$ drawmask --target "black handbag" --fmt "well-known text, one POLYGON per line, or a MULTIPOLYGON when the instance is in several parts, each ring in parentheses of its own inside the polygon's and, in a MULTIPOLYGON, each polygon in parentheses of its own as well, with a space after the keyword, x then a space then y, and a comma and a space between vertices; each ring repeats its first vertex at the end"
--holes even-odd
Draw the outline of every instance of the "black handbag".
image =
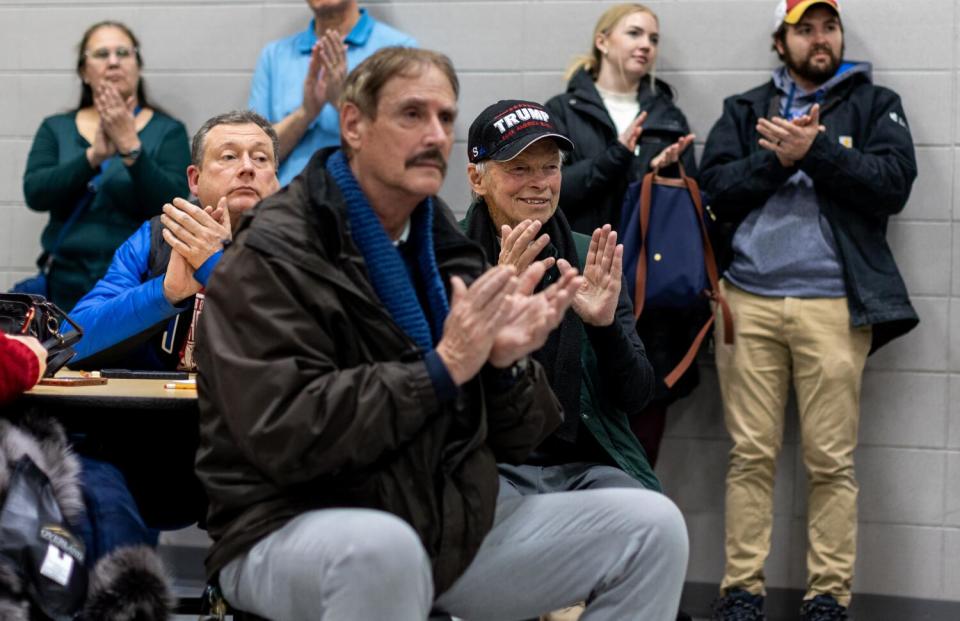
POLYGON ((23 592, 46 617, 55 621, 70 621, 83 605, 87 595, 88 577, 84 562, 85 551, 83 543, 69 530, 48 478, 26 454, 11 465, 12 472, 0 515, 0 563, 6 564, 22 580, 23 592))
POLYGON ((79 341, 83 334, 82 328, 57 306, 40 295, 17 293, 0 293, 0 331, 10 335, 28 335, 37 338, 48 352, 45 377, 51 377, 77 354, 71 346, 79 341), (66 332, 67 324, 73 327, 74 331, 66 332))

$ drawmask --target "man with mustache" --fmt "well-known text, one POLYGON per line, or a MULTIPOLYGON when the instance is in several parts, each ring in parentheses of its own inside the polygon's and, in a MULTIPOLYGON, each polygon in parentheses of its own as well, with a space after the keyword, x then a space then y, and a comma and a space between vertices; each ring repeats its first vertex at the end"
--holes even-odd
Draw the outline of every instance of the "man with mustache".
POLYGON ((207 527, 214 542, 205 565, 231 606, 277 621, 305 619, 424 621, 433 607, 465 619, 522 619, 589 598, 585 620, 668 619, 672 602, 659 593, 663 575, 683 575, 687 537, 677 508, 659 495, 632 489, 605 489, 498 499, 497 462, 520 463, 560 422, 559 407, 540 364, 528 357, 560 322, 582 280, 568 263, 561 262, 559 279, 539 293, 531 293, 546 271, 538 261, 519 274, 510 266, 488 267, 481 249, 462 235, 449 209, 436 197, 454 140, 458 79, 448 58, 432 51, 393 47, 373 53, 346 78, 340 109, 342 148, 319 151, 299 176, 243 222, 210 291, 199 331, 201 439, 196 465, 210 499, 207 527))
POLYGON ((192 163, 186 170, 189 188, 199 201, 199 207, 182 198, 175 198, 162 209, 164 213, 146 222, 116 252, 106 275, 76 306, 70 316, 85 329, 84 337, 75 347, 79 357, 70 366, 81 368, 121 368, 195 371, 193 328, 204 298, 202 291, 243 213, 254 207, 262 199, 277 191, 277 136, 271 124, 254 112, 238 111, 212 117, 199 129, 192 142, 192 163))
POLYGON ((867 355, 919 323, 885 236, 888 218, 904 208, 917 172, 912 138, 898 95, 872 83, 870 64, 843 61, 844 33, 839 0, 778 0, 772 45, 783 63, 767 84, 725 100, 723 115, 710 132, 701 164, 701 180, 718 218, 732 226, 732 254, 720 285, 734 313, 734 344, 716 338, 716 361, 727 427, 733 441, 726 483, 726 568, 713 619, 763 620, 764 564, 770 548, 774 471, 782 439, 787 397, 791 383, 796 394, 803 460, 808 476, 808 521, 807 590, 800 609, 803 621, 846 620, 851 597, 857 528, 857 484, 852 460, 857 441, 861 379, 867 355))

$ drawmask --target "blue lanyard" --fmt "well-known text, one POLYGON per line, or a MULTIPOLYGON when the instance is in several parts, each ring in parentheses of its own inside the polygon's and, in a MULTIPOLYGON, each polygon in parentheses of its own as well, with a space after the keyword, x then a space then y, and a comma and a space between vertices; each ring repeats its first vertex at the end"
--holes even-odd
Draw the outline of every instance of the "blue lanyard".
MULTIPOLYGON (((791 83, 790 89, 786 100, 781 110, 782 117, 788 120, 792 120, 800 115, 792 113, 793 104, 796 96, 797 87, 795 83, 791 83)), ((822 89, 818 89, 814 95, 815 102, 822 104, 826 92, 822 89)), ((806 109, 809 109, 809 104, 806 109)))
POLYGON ((783 117, 788 120, 792 120, 794 118, 791 112, 797 88, 795 83, 791 83, 790 90, 785 104, 782 108, 781 113, 783 117))

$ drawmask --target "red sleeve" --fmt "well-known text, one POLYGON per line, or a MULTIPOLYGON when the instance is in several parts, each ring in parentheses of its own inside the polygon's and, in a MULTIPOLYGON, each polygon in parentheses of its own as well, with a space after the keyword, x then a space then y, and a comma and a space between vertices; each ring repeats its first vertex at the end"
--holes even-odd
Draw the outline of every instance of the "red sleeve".
POLYGON ((36 383, 39 372, 39 362, 36 356, 26 345, 11 339, 0 333, 0 402, 6 402, 32 387, 36 383))

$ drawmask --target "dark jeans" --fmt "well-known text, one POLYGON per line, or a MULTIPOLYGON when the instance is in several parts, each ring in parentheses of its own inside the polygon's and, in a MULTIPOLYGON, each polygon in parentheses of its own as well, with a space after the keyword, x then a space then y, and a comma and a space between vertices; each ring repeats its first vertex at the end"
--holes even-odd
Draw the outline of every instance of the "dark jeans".
POLYGON ((148 527, 144 522, 133 496, 128 488, 123 474, 112 464, 81 456, 81 485, 86 511, 73 526, 76 533, 82 538, 87 550, 86 565, 91 568, 97 560, 119 547, 134 545, 157 546, 159 531, 148 527))
POLYGON ((650 404, 639 414, 631 418, 630 423, 631 429, 643 447, 651 467, 655 467, 657 462, 661 443, 665 429, 667 406, 665 401, 655 401, 650 404))

